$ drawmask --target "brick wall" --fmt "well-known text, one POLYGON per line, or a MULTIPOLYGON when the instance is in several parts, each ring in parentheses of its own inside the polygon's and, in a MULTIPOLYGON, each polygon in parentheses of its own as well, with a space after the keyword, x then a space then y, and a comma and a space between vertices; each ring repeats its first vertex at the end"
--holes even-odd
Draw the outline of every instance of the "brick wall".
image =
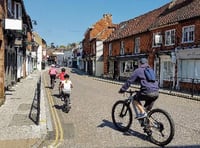
POLYGON ((102 19, 101 19, 95 23, 92 27, 87 30, 84 36, 83 45, 83 49, 85 53, 90 54, 92 52, 91 47, 92 49, 91 42, 90 44, 91 39, 95 38, 103 40, 107 38, 110 34, 113 31, 107 27, 112 26, 112 15, 108 14, 104 14, 102 19))

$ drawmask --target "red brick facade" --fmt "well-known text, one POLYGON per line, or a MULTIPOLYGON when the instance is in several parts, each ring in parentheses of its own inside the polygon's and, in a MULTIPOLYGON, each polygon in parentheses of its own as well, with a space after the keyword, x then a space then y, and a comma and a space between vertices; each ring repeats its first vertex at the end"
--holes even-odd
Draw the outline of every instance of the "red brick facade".
MULTIPOLYGON (((182 81, 183 75, 181 66, 183 63, 192 61, 195 63, 199 63, 200 57, 198 59, 195 55, 185 56, 190 49, 194 49, 192 54, 199 54, 200 44, 200 14, 199 7, 200 9, 200 4, 198 0, 190 1, 180 0, 176 0, 150 12, 145 14, 121 23, 116 27, 116 29, 104 43, 104 74, 108 75, 113 72, 114 73, 116 72, 115 68, 118 68, 119 77, 129 77, 128 72, 123 72, 124 64, 132 64, 137 63, 137 60, 142 57, 148 57, 149 63, 155 70, 157 74, 157 77, 160 83, 161 87, 166 87, 173 86, 173 88, 180 89, 187 88, 192 82, 188 83, 182 81), (188 29, 188 27, 194 29, 194 31, 188 30, 191 32, 190 37, 192 41, 187 41, 190 38, 187 38, 183 43, 183 37, 189 37, 183 31, 184 28, 188 29), (159 33, 161 35, 162 41, 159 45, 153 45, 155 41, 155 33, 159 33), (135 53, 134 49, 136 44, 135 39, 139 37, 139 52, 135 53), (122 40, 124 45, 124 54, 120 54, 121 44, 122 40), (109 43, 112 47, 112 51, 109 56, 109 43), (167 43, 169 35, 170 32, 170 40, 171 44, 167 43), (174 43, 172 37, 173 37, 172 33, 174 33, 174 43), (114 64, 112 63, 118 63, 118 67, 114 64), (117 67, 110 68, 110 66, 115 66, 117 67), (170 75, 166 74, 171 71, 170 75), (166 64, 168 65, 166 70, 166 64), (182 77, 181 79, 178 77, 182 77)), ((200 85, 200 77, 194 77, 198 84, 192 85, 196 88, 198 87, 195 85, 200 85)))
POLYGON ((102 19, 101 19, 95 23, 92 27, 88 28, 84 36, 84 38, 82 42, 83 48, 83 58, 85 62, 84 63, 84 70, 87 72, 91 75, 93 75, 93 65, 95 64, 94 62, 96 51, 96 42, 99 41, 104 41, 112 32, 113 31, 112 26, 113 26, 112 21, 112 15, 108 14, 104 14, 102 19))

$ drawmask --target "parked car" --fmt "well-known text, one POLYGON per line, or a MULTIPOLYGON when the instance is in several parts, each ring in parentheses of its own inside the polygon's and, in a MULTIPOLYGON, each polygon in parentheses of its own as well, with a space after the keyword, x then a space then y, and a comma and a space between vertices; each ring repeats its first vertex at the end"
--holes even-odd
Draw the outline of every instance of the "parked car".
POLYGON ((56 68, 60 68, 60 65, 58 64, 55 65, 56 68))

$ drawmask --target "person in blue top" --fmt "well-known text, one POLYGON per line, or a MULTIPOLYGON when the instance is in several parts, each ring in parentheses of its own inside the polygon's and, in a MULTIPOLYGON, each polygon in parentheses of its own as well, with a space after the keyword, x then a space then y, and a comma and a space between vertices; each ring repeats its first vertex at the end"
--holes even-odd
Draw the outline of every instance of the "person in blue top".
POLYGON ((146 67, 150 67, 146 58, 141 58, 139 62, 139 67, 133 71, 133 72, 130 77, 122 86, 119 91, 119 93, 124 93, 130 86, 132 84, 137 81, 141 82, 140 83, 140 89, 136 94, 134 97, 134 99, 133 103, 136 105, 140 112, 137 118, 137 119, 141 119, 147 116, 146 110, 147 111, 151 110, 156 99, 158 98, 159 94, 159 90, 158 81, 152 82, 147 81, 147 79, 144 73, 144 71, 146 67), (144 109, 140 101, 145 101, 144 107, 146 108, 144 109))

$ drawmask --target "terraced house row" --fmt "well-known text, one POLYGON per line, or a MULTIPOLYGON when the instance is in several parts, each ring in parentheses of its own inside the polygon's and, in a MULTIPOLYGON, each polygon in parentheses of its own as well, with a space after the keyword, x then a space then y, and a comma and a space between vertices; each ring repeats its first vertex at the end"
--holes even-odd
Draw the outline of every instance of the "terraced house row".
POLYGON ((20 79, 27 77, 31 73, 36 69, 41 70, 42 53, 46 48, 46 43, 37 33, 33 31, 33 26, 34 22, 27 13, 24 4, 23 0, 1 0, 0 3, 0 106, 5 100, 5 90, 20 81, 20 79))
POLYGON ((101 70, 97 67, 97 63, 102 60, 103 66, 102 76, 113 79, 123 80, 128 78, 133 70, 138 67, 138 60, 143 57, 147 57, 150 64, 155 70, 157 78, 159 81, 161 87, 186 90, 190 91, 191 90, 200 91, 200 16, 200 0, 173 0, 173 1, 161 7, 139 16, 117 24, 112 24, 112 15, 106 14, 101 20, 96 23, 86 31, 85 37, 82 43, 83 52, 84 70, 91 74, 95 75, 96 69, 101 70), (103 57, 102 59, 97 55, 100 45, 103 52, 103 57), (106 22, 101 23, 103 19, 106 22), (106 30, 107 34, 104 34, 106 30))

